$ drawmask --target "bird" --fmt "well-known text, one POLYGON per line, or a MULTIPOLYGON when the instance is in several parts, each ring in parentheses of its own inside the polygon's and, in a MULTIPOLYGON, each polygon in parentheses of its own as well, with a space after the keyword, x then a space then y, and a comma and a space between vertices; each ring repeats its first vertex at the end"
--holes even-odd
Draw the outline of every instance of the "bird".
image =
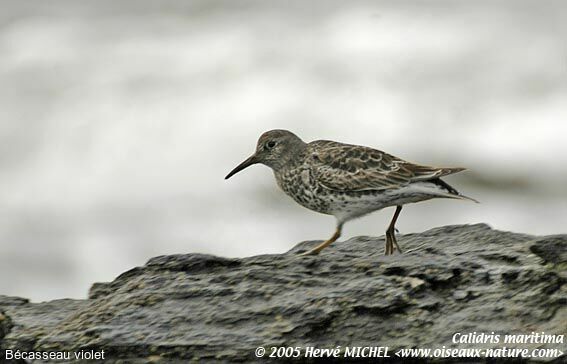
POLYGON ((272 169, 278 186, 297 203, 309 209, 323 214, 332 215, 336 218, 336 229, 331 237, 301 255, 316 255, 338 239, 341 235, 344 223, 387 207, 395 207, 395 212, 385 234, 384 255, 392 255, 395 251, 402 252, 395 235, 395 224, 404 205, 436 198, 444 198, 477 201, 462 194, 440 178, 466 170, 463 168, 443 168, 414 164, 379 150, 364 146, 348 144, 327 140, 318 140, 307 143, 290 131, 281 129, 266 131, 258 139, 255 152, 226 175, 225 180, 248 167, 255 164, 264 164, 272 169))

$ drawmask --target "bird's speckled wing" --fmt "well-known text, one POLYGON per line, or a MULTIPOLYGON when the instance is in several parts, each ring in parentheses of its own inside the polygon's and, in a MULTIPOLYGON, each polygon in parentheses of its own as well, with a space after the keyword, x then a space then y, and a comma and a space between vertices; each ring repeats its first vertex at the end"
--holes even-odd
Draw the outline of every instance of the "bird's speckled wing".
POLYGON ((308 150, 312 173, 320 185, 329 189, 347 191, 382 190, 401 187, 413 182, 429 180, 461 171, 465 168, 441 168, 416 165, 403 160, 378 150, 367 147, 346 144, 330 141, 315 141, 308 144, 308 150))

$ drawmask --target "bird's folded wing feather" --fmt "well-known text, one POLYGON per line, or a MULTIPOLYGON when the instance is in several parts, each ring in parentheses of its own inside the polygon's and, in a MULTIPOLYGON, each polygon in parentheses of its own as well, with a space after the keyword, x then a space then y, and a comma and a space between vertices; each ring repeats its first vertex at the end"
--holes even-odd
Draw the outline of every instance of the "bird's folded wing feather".
POLYGON ((312 172, 319 184, 328 189, 347 191, 382 190, 401 187, 413 182, 429 180, 464 170, 464 168, 441 168, 416 165, 375 149, 329 141, 318 141, 310 143, 311 163, 312 172))

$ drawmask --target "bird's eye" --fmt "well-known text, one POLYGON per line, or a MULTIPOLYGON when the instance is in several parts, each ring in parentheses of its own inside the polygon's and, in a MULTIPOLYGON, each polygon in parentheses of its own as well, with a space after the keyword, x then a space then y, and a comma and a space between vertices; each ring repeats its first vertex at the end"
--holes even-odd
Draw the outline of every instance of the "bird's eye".
POLYGON ((265 146, 266 146, 267 149, 271 149, 275 147, 276 143, 275 141, 270 141, 268 142, 267 142, 265 146))

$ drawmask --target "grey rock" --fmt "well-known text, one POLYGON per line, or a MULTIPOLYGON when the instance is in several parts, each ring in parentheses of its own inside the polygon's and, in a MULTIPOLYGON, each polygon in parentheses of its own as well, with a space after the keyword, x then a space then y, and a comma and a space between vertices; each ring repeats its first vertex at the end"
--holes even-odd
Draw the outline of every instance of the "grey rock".
POLYGON ((558 235, 554 236, 550 236, 535 240, 530 246, 530 250, 535 254, 539 256, 547 262, 558 264, 567 262, 567 249, 565 249, 566 239, 565 235, 558 235))
MULTIPOLYGON (((453 333, 529 333, 566 334, 567 296, 565 272, 567 265, 567 235, 540 237, 494 230, 483 224, 439 227, 419 234, 399 235, 398 239, 405 252, 391 256, 382 256, 383 238, 358 237, 334 244, 317 256, 301 257, 297 255, 318 243, 313 241, 300 243, 287 253, 231 259, 202 254, 160 256, 119 276, 113 282, 93 284, 88 299, 31 303, 23 299, 0 296, 0 346, 5 349, 53 351, 106 350, 106 362, 188 361, 209 362, 255 362, 255 348, 278 346, 330 348, 353 346, 389 346, 389 356, 401 348, 479 348, 478 344, 457 344, 452 342, 453 333)), ((508 347, 565 349, 565 344, 517 344, 508 347)), ((503 344, 487 344, 480 347, 501 347, 503 344)))

